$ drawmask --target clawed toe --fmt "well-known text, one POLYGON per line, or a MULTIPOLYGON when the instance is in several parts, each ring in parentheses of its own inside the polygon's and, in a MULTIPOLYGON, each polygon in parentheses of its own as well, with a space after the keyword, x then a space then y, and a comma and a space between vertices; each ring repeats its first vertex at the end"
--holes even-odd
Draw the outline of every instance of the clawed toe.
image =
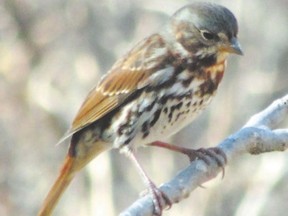
POLYGON ((189 158, 191 162, 198 159, 202 160, 208 165, 212 164, 211 163, 211 159, 215 160, 218 166, 221 167, 222 171, 222 178, 224 178, 225 174, 225 166, 227 162, 227 158, 225 153, 219 148, 218 147, 215 147, 211 148, 206 148, 208 149, 201 148, 197 150, 188 149, 184 152, 183 153, 187 155, 189 158))
POLYGON ((154 207, 154 215, 161 216, 162 214, 162 212, 165 206, 168 206, 167 210, 168 209, 170 209, 172 205, 172 203, 166 194, 163 192, 152 183, 151 182, 149 189, 151 193, 153 201, 154 207))

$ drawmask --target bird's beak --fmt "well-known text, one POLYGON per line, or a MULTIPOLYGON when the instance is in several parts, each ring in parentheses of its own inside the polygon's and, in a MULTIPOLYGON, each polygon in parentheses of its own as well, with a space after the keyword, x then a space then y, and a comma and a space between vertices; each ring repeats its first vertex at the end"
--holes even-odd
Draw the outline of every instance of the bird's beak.
POLYGON ((220 50, 225 52, 232 53, 239 55, 243 55, 244 54, 241 48, 241 46, 236 37, 234 37, 230 40, 229 44, 222 45, 220 48, 220 50))

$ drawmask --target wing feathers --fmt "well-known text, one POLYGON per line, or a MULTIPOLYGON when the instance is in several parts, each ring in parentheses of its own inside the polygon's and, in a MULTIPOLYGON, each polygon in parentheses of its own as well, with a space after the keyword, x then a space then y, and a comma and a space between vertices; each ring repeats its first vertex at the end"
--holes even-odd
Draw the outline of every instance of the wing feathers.
MULTIPOLYGON (((116 63, 109 72, 105 75, 96 88, 91 91, 84 102, 74 120, 71 128, 65 138, 66 138, 85 127, 101 118, 123 103, 127 97, 140 88, 143 88, 150 83, 151 79, 149 79, 150 75, 166 67, 166 65, 162 63, 169 57, 164 53, 168 54, 168 52, 163 52, 163 49, 166 49, 165 44, 161 36, 157 34, 151 36, 147 39, 141 42, 130 52, 123 58, 116 62, 116 63), (159 48, 161 49, 162 55, 159 55, 159 48)), ((168 77, 171 77, 170 72, 167 73, 168 77)))

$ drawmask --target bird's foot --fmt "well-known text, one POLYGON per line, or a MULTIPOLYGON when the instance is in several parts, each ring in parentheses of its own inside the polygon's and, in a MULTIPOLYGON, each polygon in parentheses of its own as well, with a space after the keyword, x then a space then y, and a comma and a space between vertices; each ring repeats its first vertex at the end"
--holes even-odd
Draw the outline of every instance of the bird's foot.
POLYGON ((225 168, 224 168, 227 162, 227 158, 226 155, 220 148, 216 147, 195 149, 186 148, 173 145, 164 142, 158 141, 157 141, 150 144, 151 146, 155 146, 168 149, 177 152, 184 154, 188 156, 191 162, 198 159, 202 160, 208 165, 212 164, 211 163, 211 159, 215 160, 218 166, 222 168, 222 178, 224 178, 225 174, 225 168))
MULTIPOLYGON (((154 206, 154 215, 159 216, 163 215, 162 214, 162 212, 165 206, 171 207, 172 203, 166 194, 159 189, 147 175, 146 173, 140 164, 133 150, 132 150, 128 148, 126 152, 126 155, 129 157, 136 167, 144 182, 147 188, 149 193, 152 195, 152 199, 154 206)), ((143 195, 143 193, 139 194, 142 195, 143 195)))
POLYGON ((212 147, 210 148, 201 148, 196 150, 192 149, 183 149, 182 153, 188 156, 190 161, 191 162, 198 159, 202 160, 208 165, 212 164, 211 163, 211 159, 215 160, 215 161, 220 168, 221 166, 222 172, 222 178, 224 178, 225 174, 225 166, 227 162, 227 158, 225 153, 219 148, 217 147, 212 147))
POLYGON ((150 181, 149 186, 149 191, 152 196, 152 198, 154 206, 154 215, 159 216, 163 215, 162 214, 163 209, 167 206, 168 206, 167 209, 170 209, 172 205, 172 203, 166 194, 157 187, 154 183, 150 181))

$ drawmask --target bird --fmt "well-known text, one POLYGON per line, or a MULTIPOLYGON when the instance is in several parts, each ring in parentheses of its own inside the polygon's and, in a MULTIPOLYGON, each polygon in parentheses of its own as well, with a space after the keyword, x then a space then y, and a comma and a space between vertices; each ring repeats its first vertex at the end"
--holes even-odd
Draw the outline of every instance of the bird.
POLYGON ((112 149, 117 149, 131 160, 131 164, 135 165, 146 186, 152 197, 155 215, 162 215, 162 204, 163 199, 169 206, 169 198, 162 192, 157 187, 145 172, 137 158, 136 151, 139 147, 148 146, 158 146, 187 154, 191 160, 202 153, 212 156, 211 150, 218 154, 223 154, 217 147, 198 150, 187 149, 159 141, 164 137, 168 137, 174 134, 192 122, 211 101, 216 92, 224 74, 227 58, 231 54, 244 55, 238 40, 238 23, 233 13, 225 7, 214 3, 202 2, 197 2, 186 5, 175 12, 159 31, 147 37, 138 43, 125 55, 118 60, 107 73, 103 75, 99 82, 88 94, 72 123, 69 130, 59 142, 70 139, 70 145, 59 175, 49 192, 37 216, 46 216, 51 215, 62 194, 77 173, 102 152, 112 149))

